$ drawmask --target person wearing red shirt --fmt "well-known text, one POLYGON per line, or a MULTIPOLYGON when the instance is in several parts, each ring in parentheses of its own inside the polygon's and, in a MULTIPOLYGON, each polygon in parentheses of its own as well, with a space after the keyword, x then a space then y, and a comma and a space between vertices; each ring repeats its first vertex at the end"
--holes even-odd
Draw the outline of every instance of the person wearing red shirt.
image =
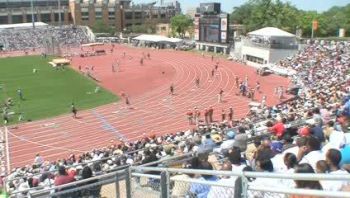
POLYGON ((278 137, 279 139, 282 138, 283 135, 285 131, 285 126, 284 126, 286 122, 286 120, 287 119, 283 118, 279 120, 276 124, 269 128, 269 131, 278 137))
POLYGON ((187 113, 188 119, 189 121, 189 125, 192 125, 193 123, 193 112, 189 109, 187 113))
POLYGON ((54 184, 56 186, 58 186, 73 182, 75 181, 74 177, 68 175, 64 166, 60 166, 58 170, 58 174, 55 179, 54 184))

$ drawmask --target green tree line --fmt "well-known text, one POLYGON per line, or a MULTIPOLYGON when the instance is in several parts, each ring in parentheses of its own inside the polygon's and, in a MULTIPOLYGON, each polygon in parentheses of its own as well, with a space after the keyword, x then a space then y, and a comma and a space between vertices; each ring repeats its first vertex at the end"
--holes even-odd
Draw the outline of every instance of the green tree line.
POLYGON ((251 31, 268 26, 276 27, 294 33, 299 29, 302 30, 302 36, 307 37, 311 37, 312 20, 318 20, 318 29, 314 32, 316 37, 325 37, 338 36, 339 28, 344 28, 347 36, 350 36, 350 4, 342 7, 335 6, 324 12, 320 13, 313 11, 306 11, 298 9, 289 2, 283 2, 280 0, 248 0, 246 3, 238 7, 234 7, 231 17, 231 22, 237 24, 241 24, 245 25, 247 31, 251 31))

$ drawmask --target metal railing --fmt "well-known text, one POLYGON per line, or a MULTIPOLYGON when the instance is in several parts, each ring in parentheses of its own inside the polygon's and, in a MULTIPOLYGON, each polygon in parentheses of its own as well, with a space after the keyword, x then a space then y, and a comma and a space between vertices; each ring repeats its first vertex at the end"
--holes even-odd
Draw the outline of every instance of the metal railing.
POLYGON ((135 198, 139 197, 148 198, 155 197, 160 198, 177 197, 196 198, 200 192, 202 197, 229 197, 240 197, 244 198, 257 197, 287 197, 290 195, 304 195, 322 197, 333 197, 350 198, 350 192, 321 190, 301 189, 286 186, 279 181, 286 180, 292 180, 319 181, 327 180, 337 182, 350 181, 350 175, 311 174, 283 174, 260 172, 215 171, 209 170, 181 169, 133 166, 126 169, 86 179, 71 183, 44 189, 18 191, 10 195, 15 198, 17 194, 28 195, 33 198, 53 197, 57 198, 62 197, 98 197, 135 198), (225 182, 201 179, 192 175, 196 175, 221 177, 225 182), (268 182, 262 185, 255 185, 251 178, 257 179, 264 179, 268 182), (276 187, 272 186, 268 183, 276 179, 276 187), (235 180, 240 179, 238 183, 235 180))
POLYGON ((63 197, 101 197, 102 195, 108 197, 115 197, 117 198, 122 197, 126 197, 121 195, 125 194, 125 184, 127 174, 129 169, 122 170, 97 176, 82 180, 62 185, 45 188, 41 187, 28 189, 29 190, 16 191, 11 193, 10 197, 16 197, 20 195, 22 197, 41 198, 56 197, 54 198, 63 197))
POLYGON ((244 45, 254 47, 266 48, 275 49, 293 49, 297 50, 299 49, 299 45, 294 43, 287 44, 285 43, 278 43, 256 42, 252 41, 248 39, 244 39, 243 41, 244 45))
MULTIPOLYGON (((207 189, 208 191, 207 197, 211 197, 214 193, 216 197, 287 197, 290 195, 305 195, 323 197, 341 197, 343 198, 350 197, 350 192, 318 190, 302 189, 297 189, 290 187, 284 187, 280 182, 278 187, 272 187, 267 184, 264 186, 254 185, 254 182, 249 181, 249 178, 262 179, 267 179, 279 181, 282 179, 288 180, 296 180, 317 181, 321 180, 342 181, 347 181, 350 179, 350 175, 309 174, 282 174, 259 172, 243 172, 221 171, 182 169, 163 168, 145 167, 130 167, 131 171, 146 172, 152 171, 153 175, 149 174, 131 173, 132 178, 131 180, 133 185, 142 186, 138 184, 140 178, 152 180, 157 179, 159 188, 153 188, 153 194, 158 193, 162 197, 196 197, 194 189, 207 189), (236 179, 237 178, 241 178, 241 182, 239 187, 235 186, 235 180, 223 183, 219 181, 209 181, 201 179, 196 179, 188 177, 180 178, 173 177, 174 173, 176 175, 182 174, 191 175, 206 175, 219 176, 236 179), (178 192, 179 185, 181 185, 184 194, 180 196, 174 195, 174 191, 178 192), (234 195, 235 191, 235 188, 242 188, 242 189, 239 195, 234 195), (154 176, 154 172, 159 172, 159 174, 154 176), (178 185, 176 190, 175 186, 178 185)), ((135 188, 134 186, 131 197, 137 197, 140 191, 144 192, 141 187, 135 188)), ((143 185, 143 189, 147 189, 147 185, 143 185)), ((148 194, 151 194, 148 189, 148 194)))

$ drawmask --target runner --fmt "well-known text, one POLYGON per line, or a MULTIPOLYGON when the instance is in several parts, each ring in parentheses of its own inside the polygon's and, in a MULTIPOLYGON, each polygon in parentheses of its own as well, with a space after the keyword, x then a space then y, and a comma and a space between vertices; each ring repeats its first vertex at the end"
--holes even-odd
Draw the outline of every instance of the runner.
POLYGON ((204 109, 204 112, 205 122, 207 126, 209 123, 210 118, 209 115, 209 110, 208 109, 204 109))
POLYGON ((113 63, 112 65, 112 71, 114 74, 115 71, 115 67, 113 63))
POLYGON ((193 123, 193 113, 190 108, 187 113, 188 121, 189 121, 189 125, 192 125, 193 123))
POLYGON ((8 114, 6 110, 4 110, 3 114, 3 118, 4 124, 6 124, 10 121, 9 120, 8 114))
POLYGON ((195 109, 195 124, 198 125, 199 124, 200 116, 200 112, 196 106, 195 109))
POLYGON ((212 54, 211 59, 211 61, 214 61, 214 56, 212 54))
POLYGON ((147 53, 147 56, 149 60, 150 58, 150 53, 147 53))
POLYGON ((230 106, 228 115, 229 121, 232 121, 233 119, 233 113, 234 115, 233 107, 231 107, 230 106))
POLYGON ((260 91, 260 86, 261 86, 259 81, 257 81, 256 84, 256 90, 258 93, 262 93, 260 91))
POLYGON ((140 60, 140 64, 143 65, 143 63, 144 59, 142 57, 140 60))
POLYGON ((212 69, 211 73, 211 77, 214 77, 215 73, 215 69, 212 69))
POLYGON ((253 88, 250 89, 251 100, 253 100, 254 102, 255 98, 255 89, 253 88))
POLYGON ((130 103, 128 95, 125 94, 125 103, 128 107, 130 104, 130 103))
POLYGON ((170 89, 170 94, 173 95, 174 95, 174 86, 175 85, 171 84, 170 89))
POLYGON ((195 81, 196 87, 199 88, 200 82, 200 80, 198 76, 195 81))
POLYGON ((19 95, 20 100, 24 100, 23 93, 21 89, 22 88, 18 88, 17 91, 18 97, 19 95))
POLYGON ((214 110, 212 106, 211 106, 208 111, 209 120, 209 124, 213 122, 213 114, 214 110))
POLYGON ((224 122, 226 119, 226 113, 224 109, 222 109, 221 118, 222 118, 222 122, 224 122))
POLYGON ((249 76, 245 75, 244 85, 247 87, 248 87, 248 77, 249 76))
POLYGON ((266 104, 266 100, 267 98, 265 94, 262 98, 261 107, 264 108, 266 104))
POLYGON ((218 103, 222 103, 223 101, 223 96, 224 90, 223 92, 222 88, 218 94, 218 103))
POLYGON ((71 111, 73 115, 73 118, 77 118, 77 110, 74 103, 72 103, 71 106, 71 111))
POLYGON ((117 60, 116 65, 116 71, 119 72, 120 70, 120 62, 121 61, 117 60))
POLYGON ((237 76, 235 76, 235 82, 236 88, 239 88, 239 77, 237 76))

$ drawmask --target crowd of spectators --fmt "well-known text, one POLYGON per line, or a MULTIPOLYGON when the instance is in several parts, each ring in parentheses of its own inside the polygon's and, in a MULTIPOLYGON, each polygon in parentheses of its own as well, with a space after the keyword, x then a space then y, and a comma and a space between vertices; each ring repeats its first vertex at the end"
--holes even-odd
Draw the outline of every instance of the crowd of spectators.
MULTIPOLYGON (((298 71, 292 78, 296 85, 300 88, 296 98, 273 107, 260 107, 245 118, 231 122, 223 121, 206 124, 198 124, 195 130, 190 130, 162 136, 151 135, 134 142, 125 142, 111 145, 102 149, 97 149, 78 156, 73 154, 66 159, 50 162, 45 161, 40 155, 36 156, 33 165, 14 169, 11 174, 6 177, 8 187, 13 190, 28 190, 36 186, 48 188, 52 185, 57 186, 77 180, 105 173, 123 165, 131 165, 144 164, 188 153, 195 153, 191 159, 182 164, 183 168, 215 170, 249 171, 287 173, 314 173, 347 174, 350 170, 350 139, 349 126, 350 108, 348 74, 350 63, 350 42, 315 42, 307 46, 293 57, 280 62, 281 66, 298 71)), ((212 187, 200 184, 182 184, 175 182, 172 189, 172 196, 177 197, 192 196, 199 197, 240 197, 241 185, 238 185, 241 179, 236 177, 221 177, 206 175, 193 175, 179 174, 172 177, 187 178, 194 178, 202 180, 236 184, 234 190, 226 188, 212 187)), ((315 182, 268 179, 264 178, 251 179, 250 185, 265 187, 279 188, 283 186, 291 188, 321 189, 333 191, 344 190, 349 184, 345 181, 323 181, 315 182)), ((272 197, 284 197, 284 195, 276 194, 272 197)), ((255 197, 254 192, 250 192, 249 197, 255 197)))
POLYGON ((33 28, 19 29, 6 29, 0 30, 0 44, 2 44, 4 48, 3 50, 9 51, 26 50, 30 50, 47 47, 49 42, 62 46, 67 45, 71 46, 75 45, 78 46, 85 43, 92 42, 88 35, 85 27, 69 25, 66 26, 58 26, 60 27, 50 26, 38 27, 34 29, 33 28))

